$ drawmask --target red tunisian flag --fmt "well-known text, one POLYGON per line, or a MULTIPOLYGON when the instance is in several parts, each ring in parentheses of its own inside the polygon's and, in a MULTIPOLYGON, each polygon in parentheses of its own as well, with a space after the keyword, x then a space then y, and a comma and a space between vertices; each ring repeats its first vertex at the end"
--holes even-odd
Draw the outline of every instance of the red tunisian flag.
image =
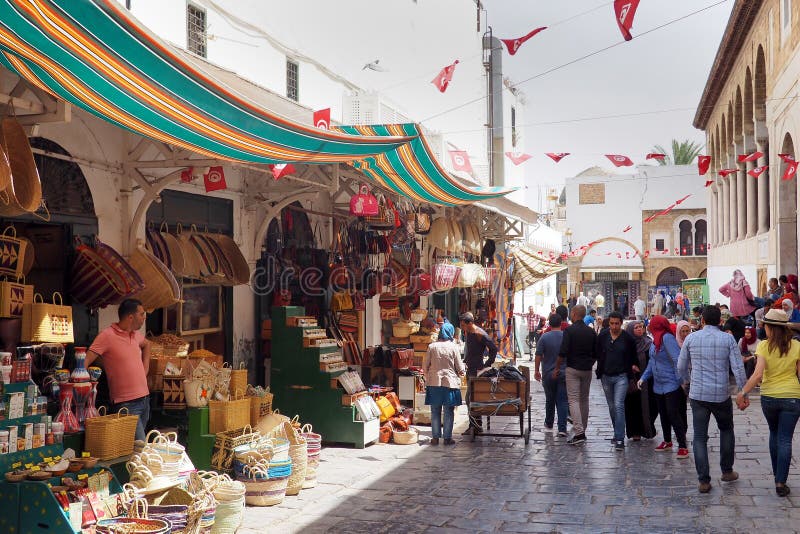
POLYGON ((627 226, 623 229, 623 233, 625 233, 631 230, 633 228, 629 225, 627 226))
POLYGON ((330 129, 330 108, 314 111, 313 118, 314 125, 318 128, 327 130, 330 129))
POLYGON ((523 163, 532 157, 531 155, 525 153, 521 154, 517 154, 512 152, 505 152, 505 154, 511 161, 515 166, 517 166, 523 163))
POLYGON ((639 0, 614 0, 614 8, 618 25, 623 36, 626 41, 629 41, 633 38, 630 32, 634 21, 635 13, 639 4, 639 0))
POLYGON ((739 169, 735 168, 730 168, 726 169, 721 169, 718 173, 721 177, 725 178, 730 174, 738 172, 739 169))
POLYGON ((782 180, 789 180, 793 178, 797 173, 799 163, 795 161, 790 161, 792 162, 787 163, 785 171, 782 177, 782 180))
POLYGON ((607 154, 606 156, 616 167, 629 166, 633 166, 633 161, 629 158, 627 156, 621 155, 607 154))
POLYGON ((278 180, 283 177, 288 175, 295 174, 296 170, 293 164, 275 164, 269 166, 272 172, 274 180, 278 180))
POLYGON ((569 153, 546 153, 547 156, 551 158, 554 162, 558 163, 559 162, 565 157, 571 154, 569 153))
POLYGON ((432 82, 441 93, 444 93, 447 89, 452 78, 456 65, 460 62, 456 59, 453 63, 443 68, 440 72, 432 81, 432 82))
POLYGON ((705 182, 705 186, 706 188, 710 186, 714 183, 714 180, 708 180, 705 182))
POLYGON ((666 154, 660 153, 648 153, 646 156, 646 160, 655 159, 660 161, 664 161, 666 156, 666 154))
POLYGON ((453 164, 454 170, 459 171, 463 171, 471 174, 473 173, 473 169, 470 162, 468 154, 466 151, 462 151, 451 150, 449 153, 453 164))
POLYGON ((759 176, 768 168, 768 164, 764 166, 756 167, 749 171, 748 172, 747 174, 755 178, 759 178, 759 176))
POLYGON ((509 55, 514 55, 522 45, 528 40, 540 32, 546 29, 548 27, 540 27, 533 30, 524 36, 514 39, 500 39, 506 46, 508 50, 509 55))
POLYGON ((750 154, 742 155, 737 155, 737 161, 741 163, 742 162, 752 162, 756 161, 764 155, 761 151, 757 151, 750 154))
POLYGON ((676 204, 672 204, 667 208, 658 213, 656 216, 660 216, 668 214, 671 211, 678 205, 676 204))
POLYGON ((206 192, 210 192, 220 190, 225 190, 227 187, 224 174, 223 167, 219 166, 214 167, 210 167, 208 173, 204 175, 204 183, 206 192))
POLYGON ((795 161, 795 159, 792 155, 784 153, 778 154, 778 155, 782 160, 783 162, 788 163, 794 161, 795 161))
POLYGON ((675 204, 678 205, 685 201, 687 199, 693 195, 691 194, 689 194, 676 201, 675 204))
POLYGON ((698 167, 699 175, 705 175, 709 169, 712 158, 711 156, 703 155, 699 155, 698 158, 698 167))

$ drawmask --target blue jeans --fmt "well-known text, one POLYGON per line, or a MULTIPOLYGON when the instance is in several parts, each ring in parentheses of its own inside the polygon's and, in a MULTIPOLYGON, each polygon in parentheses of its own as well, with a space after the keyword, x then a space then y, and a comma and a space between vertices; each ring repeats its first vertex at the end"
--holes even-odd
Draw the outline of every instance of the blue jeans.
POLYGON ((552 377, 552 371, 543 373, 542 379, 542 383, 545 395, 545 417, 544 424, 549 428, 553 427, 556 411, 558 416, 558 431, 566 432, 567 418, 569 410, 566 388, 566 373, 562 371, 555 381, 552 377))
POLYGON ((693 443, 695 464, 699 482, 704 483, 710 483, 708 451, 707 445, 708 437, 708 428, 711 415, 713 414, 720 432, 720 466, 723 474, 733 471, 735 442, 732 401, 729 399, 719 403, 710 402, 691 399, 694 432, 693 443))
POLYGON ((792 456, 792 441, 795 427, 800 417, 800 399, 794 398, 777 398, 766 396, 761 396, 761 407, 769 427, 769 448, 775 482, 785 484, 788 478, 788 473, 792 456))
POLYGON ((612 423, 614 430, 614 439, 619 442, 625 440, 625 399, 627 394, 628 382, 628 377, 626 373, 614 375, 602 375, 601 381, 606 398, 612 423))
POLYGON ((146 430, 150 415, 150 402, 149 395, 138 399, 122 402, 114 405, 114 411, 117 412, 124 407, 128 410, 129 415, 137 415, 139 418, 136 429, 135 439, 144 441, 146 436, 146 430))
POLYGON ((431 405, 431 422, 432 438, 437 439, 442 437, 445 439, 452 439, 452 433, 454 422, 454 416, 455 406, 444 406, 440 404, 431 405), (442 411, 444 411, 444 420, 442 423, 442 411))

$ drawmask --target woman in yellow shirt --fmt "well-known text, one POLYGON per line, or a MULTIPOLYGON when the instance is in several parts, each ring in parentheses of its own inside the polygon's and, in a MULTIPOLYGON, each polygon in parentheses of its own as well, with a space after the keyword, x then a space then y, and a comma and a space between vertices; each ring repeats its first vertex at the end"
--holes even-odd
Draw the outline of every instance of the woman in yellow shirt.
POLYGON ((800 418, 800 342, 793 339, 795 323, 789 323, 787 314, 782 310, 773 309, 763 316, 767 339, 759 343, 756 349, 757 362, 754 372, 737 397, 737 404, 741 410, 750 405, 746 395, 761 381, 761 407, 769 427, 769 447, 777 495, 784 497, 790 494, 790 488, 786 485, 792 454, 792 440, 796 424, 800 418))

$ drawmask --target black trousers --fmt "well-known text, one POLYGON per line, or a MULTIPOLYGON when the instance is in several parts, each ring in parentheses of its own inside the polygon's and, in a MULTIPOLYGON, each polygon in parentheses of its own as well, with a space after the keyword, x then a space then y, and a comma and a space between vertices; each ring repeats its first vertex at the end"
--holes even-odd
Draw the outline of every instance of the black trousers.
POLYGON ((677 439, 679 448, 687 448, 686 435, 688 423, 687 420, 687 407, 686 396, 682 388, 679 387, 674 391, 664 394, 655 394, 658 405, 658 409, 662 427, 663 440, 670 443, 673 430, 677 439))

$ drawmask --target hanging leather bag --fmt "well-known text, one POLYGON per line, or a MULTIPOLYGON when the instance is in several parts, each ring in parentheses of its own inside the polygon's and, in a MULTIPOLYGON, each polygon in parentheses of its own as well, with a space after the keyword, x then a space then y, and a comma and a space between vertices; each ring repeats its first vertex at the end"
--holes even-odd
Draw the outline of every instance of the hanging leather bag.
POLYGON ((366 185, 362 185, 359 193, 353 196, 350 200, 350 214, 359 217, 373 217, 379 214, 378 198, 371 194, 369 187, 366 185))

